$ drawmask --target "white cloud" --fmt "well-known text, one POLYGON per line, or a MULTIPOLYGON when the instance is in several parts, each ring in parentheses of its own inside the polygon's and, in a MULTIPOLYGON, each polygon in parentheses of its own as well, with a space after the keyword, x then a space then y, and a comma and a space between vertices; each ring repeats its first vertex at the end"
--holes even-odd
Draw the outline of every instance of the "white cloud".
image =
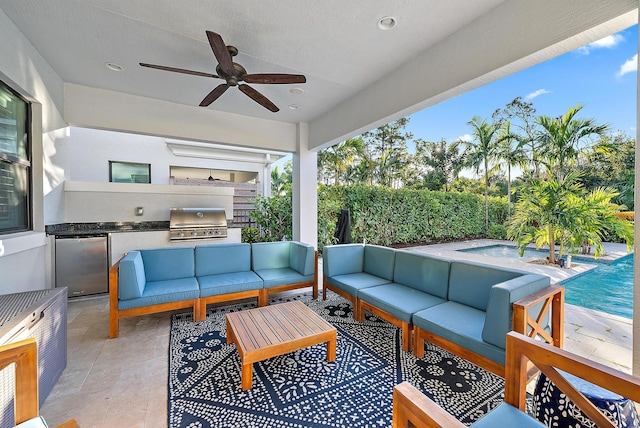
POLYGON ((617 76, 619 77, 623 76, 625 74, 633 72, 637 72, 638 57, 638 53, 632 57, 633 58, 628 59, 625 63, 621 65, 619 71, 618 69, 617 76))
POLYGON ((550 93, 552 92, 547 90, 543 88, 541 89, 539 89, 525 96, 525 100, 531 100, 541 95, 542 95, 550 93))
POLYGON ((461 136, 456 140, 461 141, 471 142, 473 141, 473 137, 469 134, 465 134, 461 136))
POLYGON ((577 51, 583 54, 588 55, 591 50, 603 48, 608 49, 614 47, 625 40, 621 34, 613 34, 591 43, 581 48, 577 49, 577 51))

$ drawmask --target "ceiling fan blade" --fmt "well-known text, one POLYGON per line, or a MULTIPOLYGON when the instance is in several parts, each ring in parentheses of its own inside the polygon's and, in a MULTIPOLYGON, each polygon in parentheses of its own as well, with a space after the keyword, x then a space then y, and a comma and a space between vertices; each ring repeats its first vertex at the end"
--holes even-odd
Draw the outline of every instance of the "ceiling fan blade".
POLYGON ((307 78, 304 75, 290 74, 266 73, 261 74, 246 74, 241 79, 248 83, 267 84, 286 84, 305 83, 307 78))
POLYGON ((279 111, 279 108, 263 95, 259 92, 253 88, 244 84, 239 85, 239 89, 248 96, 261 105, 274 113, 279 111))
POLYGON ((202 101, 199 105, 199 106, 204 107, 208 106, 222 95, 230 86, 227 84, 220 84, 220 85, 213 89, 202 101))
POLYGON ((221 78, 214 74, 196 71, 178 68, 159 65, 150 64, 146 63, 139 63, 140 66, 156 69, 167 71, 180 73, 193 75, 214 78, 221 78))
POLYGON ((210 45, 215 56, 223 72, 228 75, 235 75, 235 70, 233 64, 232 58, 221 36, 214 32, 206 30, 206 32, 210 45))

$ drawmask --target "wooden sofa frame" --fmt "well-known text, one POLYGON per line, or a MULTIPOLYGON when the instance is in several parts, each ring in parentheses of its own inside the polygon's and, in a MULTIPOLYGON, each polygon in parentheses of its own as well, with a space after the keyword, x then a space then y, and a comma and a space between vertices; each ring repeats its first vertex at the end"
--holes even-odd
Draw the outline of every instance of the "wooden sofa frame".
MULTIPOLYGON (((7 344, 0 347, 0 370, 3 370, 14 363, 15 377, 14 412, 14 423, 17 425, 39 416, 38 377, 38 362, 37 343, 35 338, 31 338, 7 344)), ((58 426, 58 428, 78 428, 79 426, 74 418, 58 426)))
POLYGON ((258 307, 268 305, 269 295, 285 291, 302 288, 311 287, 314 300, 318 298, 318 252, 314 251, 314 281, 280 285, 275 287, 244 291, 219 295, 139 307, 122 310, 118 309, 118 276, 120 260, 109 269, 110 316, 109 337, 116 338, 119 334, 119 319, 189 308, 193 310, 193 321, 203 321, 206 317, 206 308, 207 304, 252 298, 257 298, 258 307))
MULTIPOLYGON (((552 285, 523 299, 513 303, 512 329, 517 332, 525 334, 531 337, 541 337, 547 342, 557 347, 562 347, 564 338, 564 286, 552 285), (541 323, 549 313, 551 317, 551 334, 542 328, 541 323), (542 304, 540 311, 534 319, 529 314, 529 309, 538 304, 542 304)), ((502 377, 505 377, 505 367, 498 363, 474 352, 466 348, 395 317, 382 309, 378 308, 363 300, 356 299, 356 305, 360 307, 354 310, 354 319, 360 322, 364 321, 364 312, 368 311, 402 329, 402 349, 406 351, 413 351, 417 358, 422 358, 424 354, 424 341, 428 341, 473 363, 485 369, 502 377)))
MULTIPOLYGON (((528 368, 532 363, 543 373, 589 418, 599 427, 614 428, 614 424, 581 393, 562 376, 558 370, 564 371, 636 402, 640 402, 640 379, 540 341, 511 331, 507 336, 505 389, 505 402, 517 408, 522 412, 526 412, 526 389, 528 381, 528 368)), ((392 428, 425 428, 430 427, 461 428, 465 426, 406 381, 394 387, 393 421, 392 428)))
MULTIPOLYGON (((564 286, 552 285, 523 299, 513 303, 512 330, 533 338, 539 337, 548 343, 562 349, 564 341, 564 286), (540 324, 549 312, 551 319, 551 334, 542 328, 540 324), (535 319, 529 315, 529 309, 542 302, 540 310, 535 319)), ((413 330, 414 336, 414 352, 417 358, 422 358, 424 354, 424 344, 425 340, 430 342, 471 362, 501 377, 505 378, 505 366, 476 353, 455 343, 415 326, 413 330)), ((531 373, 533 376, 534 369, 531 373)))

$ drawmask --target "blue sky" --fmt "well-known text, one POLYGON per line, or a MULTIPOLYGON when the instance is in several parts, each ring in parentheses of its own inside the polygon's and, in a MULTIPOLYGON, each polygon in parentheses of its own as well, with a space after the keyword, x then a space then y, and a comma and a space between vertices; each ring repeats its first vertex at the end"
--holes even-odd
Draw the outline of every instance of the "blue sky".
POLYGON ((625 30, 588 45, 441 103, 412 115, 407 129, 414 134, 414 139, 420 138, 427 141, 439 141, 444 138, 448 143, 469 135, 471 128, 466 124, 474 116, 489 120, 496 109, 501 108, 518 96, 532 102, 537 114, 555 117, 563 114, 570 108, 582 103, 584 107, 578 115, 581 119, 593 118, 598 123, 610 124, 612 131, 621 131, 635 138, 636 117, 638 26, 635 25, 625 30))
MULTIPOLYGON (((491 83, 411 115, 407 130, 414 134, 414 139, 422 139, 426 141, 439 141, 443 138, 450 143, 460 138, 469 139, 470 127, 467 123, 475 116, 489 120, 496 109, 501 108, 519 96, 533 104, 537 115, 559 116, 579 104, 584 105, 577 117, 583 119, 594 118, 598 124, 609 124, 612 131, 620 131, 635 138, 636 120, 638 26, 634 25, 625 30, 517 73, 491 83)), ((292 157, 288 156, 274 165, 282 164, 292 157)), ((408 151, 415 151, 411 143, 408 151)))

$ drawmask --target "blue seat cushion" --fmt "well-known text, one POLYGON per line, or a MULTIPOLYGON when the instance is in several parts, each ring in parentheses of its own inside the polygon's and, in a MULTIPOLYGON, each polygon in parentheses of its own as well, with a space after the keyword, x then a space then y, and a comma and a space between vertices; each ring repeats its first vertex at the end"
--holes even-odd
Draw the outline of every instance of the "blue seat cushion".
POLYGON ((400 284, 394 283, 390 283, 374 287, 363 289, 359 291, 358 298, 369 303, 401 320, 411 323, 412 319, 412 314, 427 308, 444 303, 445 299, 425 293, 414 288, 400 284))
POLYGON ((538 428, 546 426, 521 411, 515 407, 503 402, 498 406, 475 423, 470 426, 476 428, 514 427, 523 428, 538 428))
POLYGON ((142 297, 146 282, 145 272, 142 257, 139 251, 131 251, 119 262, 118 271, 118 298, 122 300, 132 299, 142 297))
POLYGON ((290 255, 291 241, 278 241, 276 242, 271 242, 255 243, 251 244, 252 260, 252 270, 256 271, 263 270, 283 268, 289 267, 290 263, 290 255))
POLYGON ((393 281, 394 268, 395 264, 396 252, 394 249, 381 246, 371 245, 365 245, 364 252, 364 264, 363 271, 366 273, 389 280, 389 282, 393 281))
POLYGON ((389 283, 389 280, 366 273, 362 272, 358 273, 355 273, 339 275, 332 277, 324 277, 323 281, 332 285, 337 288, 346 292, 354 297, 358 297, 360 290, 371 287, 389 283))
POLYGON ((218 244, 195 246, 195 276, 199 277, 236 272, 250 271, 251 265, 251 248, 250 244, 244 243, 228 243, 224 244, 218 244))
POLYGON ((294 242, 292 241, 290 245, 289 263, 288 267, 296 271, 302 275, 313 275, 315 271, 316 266, 314 265, 315 261, 314 257, 315 249, 313 246, 299 242, 294 242))
POLYGON ((441 304, 418 312, 413 315, 413 324, 418 327, 470 350, 502 365, 505 365, 505 350, 482 340, 482 332, 486 316, 485 312, 456 302, 447 301, 441 304))
POLYGON ((205 297, 217 295, 221 295, 243 291, 260 289, 263 288, 263 282, 261 278, 252 271, 246 271, 244 272, 236 272, 219 274, 215 275, 201 276, 197 278, 200 288, 200 297, 205 297))
POLYGON ((200 292, 199 286, 195 277, 185 278, 162 281, 147 282, 142 297, 136 299, 122 300, 118 301, 118 309, 121 310, 133 308, 192 299, 198 299, 200 292))
POLYGON ((169 280, 182 278, 195 277, 195 268, 194 247, 180 248, 165 248, 140 250, 144 264, 146 280, 151 282, 169 280))
POLYGON ((342 245, 325 246, 323 249, 323 273, 325 277, 332 277, 363 272, 364 266, 364 246, 361 244, 346 244, 342 245))
POLYGON ((443 299, 447 299, 449 283, 449 274, 450 264, 449 260, 439 258, 429 255, 399 251, 396 253, 395 268, 393 278, 394 282, 408 286, 443 299))
POLYGON ((450 269, 448 300, 467 305, 483 311, 487 310, 490 292, 493 285, 507 281, 528 273, 467 261, 452 261, 450 269))
POLYGON ((259 270, 254 272, 263 280, 263 288, 269 288, 281 285, 298 283, 303 282, 310 282, 314 280, 314 275, 302 275, 296 271, 290 268, 285 267, 283 268, 279 268, 259 270))

